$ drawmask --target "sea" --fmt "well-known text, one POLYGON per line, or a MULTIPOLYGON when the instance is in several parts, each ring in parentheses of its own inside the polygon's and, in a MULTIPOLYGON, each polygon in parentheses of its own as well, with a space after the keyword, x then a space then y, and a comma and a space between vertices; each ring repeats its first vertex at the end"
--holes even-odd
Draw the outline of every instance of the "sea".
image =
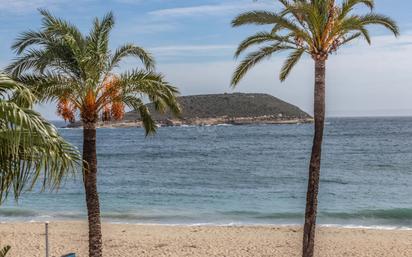
MULTIPOLYGON (((142 128, 102 128, 97 130, 98 174, 98 183, 103 221, 117 223, 184 225, 292 225, 303 224, 308 173, 308 168, 313 132, 313 124, 271 125, 253 125, 235 126, 225 124, 217 126, 199 126, 161 127, 155 136, 146 137, 142 128)), ((384 229, 412 229, 412 118, 401 117, 397 118, 331 118, 326 121, 320 185, 318 223, 325 226, 364 227, 384 229)), ((86 220, 85 200, 81 172, 76 175, 67 177, 58 191, 41 191, 39 186, 23 194, 18 203, 10 198, 0 209, 0 222, 29 221, 86 220)), ((59 128, 61 135, 81 150, 82 130, 59 128)))

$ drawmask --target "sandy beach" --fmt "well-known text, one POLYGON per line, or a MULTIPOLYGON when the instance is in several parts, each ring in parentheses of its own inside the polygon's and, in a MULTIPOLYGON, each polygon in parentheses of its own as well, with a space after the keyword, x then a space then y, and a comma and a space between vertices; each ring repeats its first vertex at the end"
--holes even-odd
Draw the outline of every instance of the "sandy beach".
MULTIPOLYGON (((300 256, 301 238, 302 233, 301 228, 295 227, 205 227, 138 225, 116 224, 103 224, 104 240, 104 256, 113 256, 130 257, 141 256, 154 257, 169 256, 173 257, 196 256, 217 256, 234 257, 247 256, 296 257, 300 256)), ((349 256, 364 257, 412 257, 412 231, 400 230, 378 230, 334 228, 321 228, 318 232, 317 238, 318 242, 316 252, 318 257, 345 257, 349 256)), ((0 225, 0 245, 12 245, 11 257, 44 256, 44 224, 34 223, 8 223, 0 225)), ((63 253, 76 252, 79 257, 87 256, 87 224, 82 222, 52 222, 50 226, 50 236, 51 256, 60 257, 63 253)))

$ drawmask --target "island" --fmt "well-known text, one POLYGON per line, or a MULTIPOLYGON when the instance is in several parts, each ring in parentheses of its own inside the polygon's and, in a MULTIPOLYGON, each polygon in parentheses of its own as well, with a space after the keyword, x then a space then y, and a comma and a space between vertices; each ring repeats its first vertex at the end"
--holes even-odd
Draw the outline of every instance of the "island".
MULTIPOLYGON (((227 93, 223 94, 213 94, 182 96, 177 98, 182 110, 181 114, 177 117, 168 111, 162 114, 155 111, 153 103, 146 104, 158 126, 216 125, 223 124, 241 125, 256 124, 286 124, 309 123, 313 122, 313 118, 308 114, 296 106, 281 100, 269 94, 247 93, 227 93)), ((115 128, 128 127, 142 127, 139 113, 131 111, 125 114, 124 119, 120 121, 100 122, 98 127, 111 127, 115 128)), ((69 124, 69 127, 80 127, 80 123, 69 124)))

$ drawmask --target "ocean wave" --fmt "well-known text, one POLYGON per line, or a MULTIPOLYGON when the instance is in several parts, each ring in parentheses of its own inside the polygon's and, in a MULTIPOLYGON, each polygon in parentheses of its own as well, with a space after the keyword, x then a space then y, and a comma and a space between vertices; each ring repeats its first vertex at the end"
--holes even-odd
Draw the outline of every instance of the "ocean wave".
POLYGON ((320 182, 323 183, 335 184, 346 185, 350 183, 342 180, 336 179, 320 179, 320 182))
POLYGON ((220 212, 223 216, 244 218, 263 219, 298 219, 303 217, 303 213, 286 212, 274 213, 270 213, 251 211, 229 211, 225 212, 220 212))
MULTIPOLYGON (((364 210, 352 212, 320 212, 318 216, 321 219, 331 218, 335 219, 346 220, 358 220, 373 219, 388 220, 411 221, 412 224, 412 209, 404 209, 398 208, 396 209, 376 209, 364 210)), ((266 213, 264 212, 246 211, 231 211, 227 212, 221 212, 220 214, 228 216, 239 217, 251 218, 256 219, 301 219, 304 217, 304 213, 292 212, 266 213)))
POLYGON ((368 225, 370 226, 364 225, 354 225, 348 224, 350 225, 331 224, 323 224, 319 225, 322 227, 333 228, 340 228, 355 229, 382 230, 404 230, 411 231, 412 229, 412 227, 402 226, 397 226, 385 225, 387 226, 381 225, 368 225))
MULTIPOLYGON (((139 223, 146 224, 150 223, 155 224, 197 224, 226 225, 233 224, 242 225, 265 224, 269 225, 284 224, 302 224, 304 217, 304 212, 278 212, 238 211, 222 211, 224 212, 206 213, 166 213, 110 212, 102 212, 102 218, 109 222, 139 223)), ((369 228, 374 227, 378 228, 381 227, 398 229, 403 227, 408 228, 412 227, 412 209, 374 209, 372 210, 364 210, 352 212, 320 212, 318 216, 320 224, 345 227, 350 226, 360 227, 365 226, 369 228)), ((8 220, 27 220, 29 219, 37 221, 52 220, 80 220, 87 218, 86 213, 65 211, 57 212, 43 212, 14 208, 0 208, 0 216, 8 220)))
POLYGON ((223 123, 221 124, 216 124, 216 126, 235 126, 232 124, 223 123))
POLYGON ((156 220, 160 221, 175 220, 191 220, 195 218, 189 215, 169 214, 148 214, 128 213, 124 213, 110 212, 108 213, 102 213, 102 217, 107 219, 124 220, 130 220, 151 221, 156 220))
POLYGON ((40 216, 41 214, 37 212, 29 210, 14 208, 0 208, 0 217, 33 217, 40 216))
POLYGON ((402 208, 398 208, 394 209, 380 209, 364 210, 356 212, 348 213, 344 212, 336 213, 331 212, 327 213, 321 213, 320 217, 324 216, 328 217, 344 219, 354 219, 358 218, 369 219, 375 219, 406 220, 412 220, 412 209, 402 208))

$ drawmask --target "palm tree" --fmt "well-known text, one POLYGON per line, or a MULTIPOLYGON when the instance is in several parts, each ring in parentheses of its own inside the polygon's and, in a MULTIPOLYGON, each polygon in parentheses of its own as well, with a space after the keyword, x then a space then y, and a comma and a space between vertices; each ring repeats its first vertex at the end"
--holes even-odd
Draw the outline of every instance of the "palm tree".
POLYGON ((78 114, 83 125, 83 159, 85 163, 83 169, 83 179, 88 213, 89 231, 89 257, 102 257, 102 241, 99 198, 96 182, 97 176, 96 141, 96 127, 99 120, 122 119, 126 106, 140 114, 147 135, 155 132, 156 125, 143 101, 145 97, 153 102, 157 111, 165 111, 167 107, 174 113, 178 113, 180 109, 176 99, 178 93, 177 89, 164 80, 162 75, 153 71, 155 66, 153 57, 142 48, 132 44, 126 44, 111 52, 109 48, 109 40, 110 32, 114 25, 113 13, 109 13, 101 19, 96 18, 88 35, 83 35, 78 28, 66 21, 55 17, 46 10, 40 10, 42 17, 42 27, 40 31, 29 31, 21 34, 12 47, 19 56, 6 70, 26 84, 31 86, 42 101, 58 101, 58 113, 65 119, 73 122, 78 114), (143 63, 144 68, 123 72, 117 72, 120 62, 127 57, 135 57, 143 63))
POLYGON ((286 51, 290 52, 280 72, 280 80, 284 81, 304 54, 309 54, 315 63, 314 110, 315 129, 309 171, 303 242, 303 257, 312 257, 314 252, 314 244, 315 234, 321 159, 321 152, 325 114, 325 80, 326 62, 330 54, 334 53, 341 47, 358 38, 363 38, 370 44, 370 36, 367 25, 382 25, 398 36, 399 30, 395 22, 387 16, 377 14, 373 12, 374 0, 344 0, 341 4, 334 0, 278 0, 282 8, 279 12, 263 11, 254 11, 242 13, 232 21, 232 25, 236 27, 249 24, 270 26, 272 30, 259 32, 245 39, 239 46, 235 54, 237 58, 248 48, 263 45, 258 49, 248 54, 238 66, 232 78, 232 86, 236 86, 248 71, 258 63, 276 53, 286 51), (359 9, 354 13, 354 8, 362 4, 371 10, 367 14, 359 15, 359 9))
POLYGON ((10 192, 12 192, 16 200, 24 189, 31 189, 34 184, 37 180, 43 181, 43 189, 47 186, 53 188, 57 188, 64 177, 74 171, 80 159, 80 155, 76 148, 67 143, 59 136, 55 127, 46 121, 37 113, 30 109, 36 100, 35 96, 25 87, 19 84, 2 74, 0 74, 0 185, 0 206, 6 199, 10 192))

